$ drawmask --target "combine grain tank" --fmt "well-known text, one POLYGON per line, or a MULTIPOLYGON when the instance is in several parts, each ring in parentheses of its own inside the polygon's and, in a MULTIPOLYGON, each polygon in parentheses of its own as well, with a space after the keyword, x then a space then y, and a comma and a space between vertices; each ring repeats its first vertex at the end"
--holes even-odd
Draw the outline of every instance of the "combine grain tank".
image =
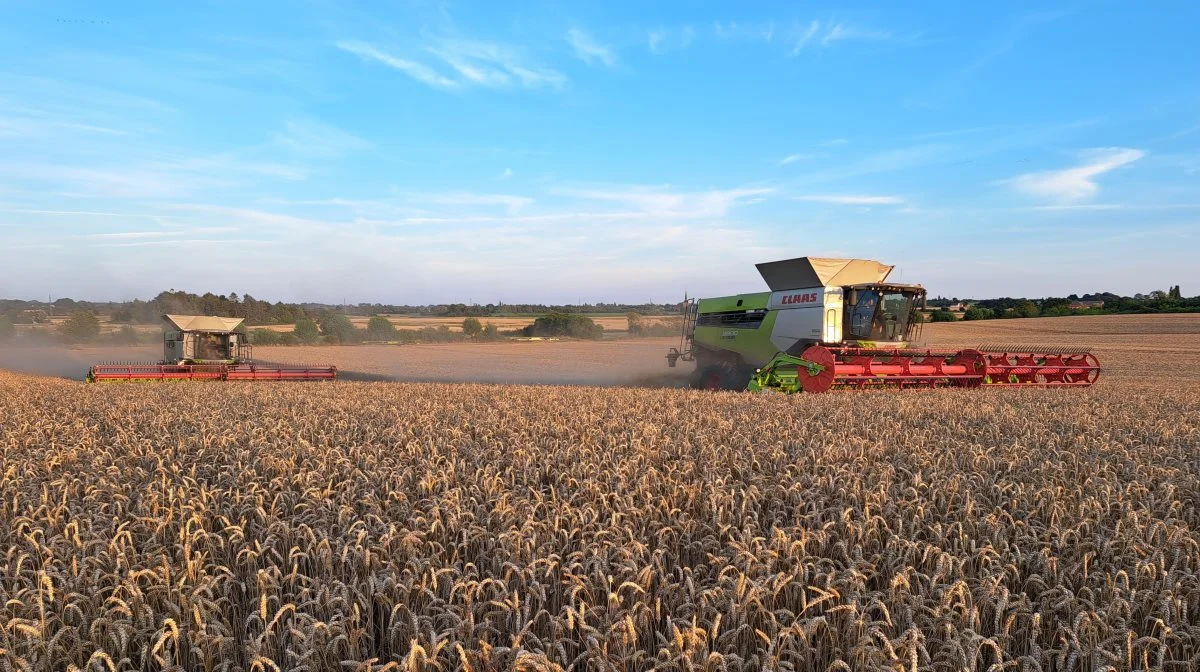
POLYGON ((674 367, 679 360, 696 362, 694 386, 709 389, 734 389, 821 392, 836 388, 978 386, 1084 387, 1095 383, 1100 371, 1096 358, 1085 350, 1023 346, 988 346, 958 351, 938 351, 911 346, 922 325, 913 318, 926 299, 922 285, 887 282, 893 267, 873 260, 804 257, 756 265, 770 291, 724 297, 685 301, 681 345, 667 353, 668 365, 674 367))
POLYGON ((92 366, 87 375, 87 382, 117 382, 179 380, 192 381, 305 381, 336 380, 338 370, 333 366, 286 366, 259 364, 253 360, 252 347, 246 340, 246 335, 238 330, 243 319, 208 316, 163 315, 168 326, 164 333, 164 359, 156 363, 105 363, 92 366))

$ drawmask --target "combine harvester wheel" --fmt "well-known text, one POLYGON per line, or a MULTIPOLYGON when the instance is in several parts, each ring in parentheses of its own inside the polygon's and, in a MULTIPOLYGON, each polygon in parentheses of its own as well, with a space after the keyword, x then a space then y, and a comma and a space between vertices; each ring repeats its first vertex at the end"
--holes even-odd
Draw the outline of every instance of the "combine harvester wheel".
POLYGON ((1087 387, 1097 380, 1100 370, 1097 359, 1089 352, 1051 348, 988 346, 954 352, 938 352, 930 350, 879 350, 812 345, 797 356, 780 353, 770 362, 755 373, 747 387, 749 391, 768 391, 821 393, 834 389, 940 387, 1087 387))

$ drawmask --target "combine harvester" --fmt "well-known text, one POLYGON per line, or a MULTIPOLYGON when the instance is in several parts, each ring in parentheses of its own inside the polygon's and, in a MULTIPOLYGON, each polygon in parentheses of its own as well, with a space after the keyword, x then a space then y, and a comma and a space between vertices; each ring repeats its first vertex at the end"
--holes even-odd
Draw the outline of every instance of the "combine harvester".
POLYGON ((1096 357, 1084 350, 1022 346, 989 346, 950 352, 911 347, 923 326, 912 317, 924 305, 925 289, 919 285, 886 282, 893 267, 871 260, 804 257, 755 265, 771 291, 725 297, 685 301, 681 344, 666 356, 672 368, 680 360, 697 362, 693 386, 706 389, 746 389, 751 391, 816 392, 847 388, 968 387, 1087 387, 1097 380, 1100 370, 1096 357))
POLYGON ((164 315, 163 319, 171 326, 164 332, 164 360, 157 363, 108 363, 91 366, 86 378, 88 382, 188 380, 193 381, 311 381, 334 380, 338 377, 335 366, 299 367, 255 364, 252 355, 252 346, 244 341, 246 335, 237 331, 243 319, 205 316, 164 315))

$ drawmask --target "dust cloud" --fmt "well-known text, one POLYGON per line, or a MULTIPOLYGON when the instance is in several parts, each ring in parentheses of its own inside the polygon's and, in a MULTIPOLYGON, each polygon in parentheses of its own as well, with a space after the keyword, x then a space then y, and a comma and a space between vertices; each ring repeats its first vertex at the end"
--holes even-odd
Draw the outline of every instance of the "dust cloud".
MULTIPOLYGON (((621 387, 687 387, 693 366, 684 363, 673 369, 666 367, 666 343, 655 339, 624 339, 597 343, 572 341, 529 343, 467 344, 384 346, 277 346, 257 348, 258 362, 264 365, 337 365, 340 380, 362 382, 420 382, 621 387)), ((83 380, 91 365, 108 362, 158 362, 162 355, 161 349, 153 346, 128 347, 114 346, 24 346, 0 345, 0 369, 29 374, 83 380)))
POLYGON ((161 349, 148 346, 142 347, 97 347, 47 346, 43 345, 33 346, 9 345, 0 345, 0 369, 27 374, 83 380, 92 364, 108 362, 157 362, 161 357, 161 349))

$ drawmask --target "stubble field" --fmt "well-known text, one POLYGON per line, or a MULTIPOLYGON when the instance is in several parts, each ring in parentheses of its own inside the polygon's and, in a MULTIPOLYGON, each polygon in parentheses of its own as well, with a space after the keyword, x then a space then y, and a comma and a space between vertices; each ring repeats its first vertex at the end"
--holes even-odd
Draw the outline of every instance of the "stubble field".
MULTIPOLYGON (((1010 342, 1093 345, 1107 371, 1092 389, 872 392, 788 397, 659 389, 384 382, 272 385, 86 385, 66 380, 0 372, 0 528, 6 553, 0 572, 3 609, 0 666, 13 669, 352 670, 414 669, 1185 670, 1200 668, 1200 324, 1193 316, 1135 316, 926 325, 924 338, 935 346, 1010 342)), ((400 379, 427 357, 448 381, 498 369, 564 376, 580 361, 585 372, 622 361, 619 346, 559 343, 509 344, 445 351, 456 346, 316 349, 340 367, 400 379)), ((669 343, 629 341, 640 373, 669 343)))

